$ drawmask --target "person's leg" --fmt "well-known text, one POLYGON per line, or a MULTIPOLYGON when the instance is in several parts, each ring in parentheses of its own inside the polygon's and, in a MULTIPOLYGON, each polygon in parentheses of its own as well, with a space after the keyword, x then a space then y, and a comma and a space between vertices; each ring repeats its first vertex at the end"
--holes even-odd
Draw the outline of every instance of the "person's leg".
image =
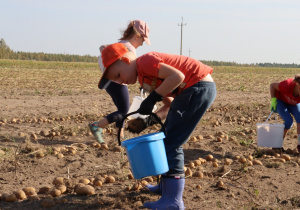
POLYGON ((89 126, 91 131, 98 142, 100 143, 104 142, 101 133, 102 133, 102 129, 108 125, 116 121, 116 125, 117 129, 121 129, 121 138, 124 138, 124 132, 123 125, 121 125, 121 122, 123 118, 127 113, 129 109, 130 104, 129 101, 129 94, 127 85, 121 85, 117 83, 113 82, 111 82, 106 89, 107 92, 111 97, 118 110, 118 111, 111 113, 108 115, 103 119, 98 122, 90 123, 89 126))
MULTIPOLYGON (((278 99, 277 102, 277 109, 276 107, 277 112, 281 117, 284 121, 284 132, 283 139, 284 139, 288 131, 292 126, 293 124, 293 118, 290 113, 289 106, 289 105, 282 101, 278 99)), ((274 149, 276 149, 275 147, 274 149)))
POLYGON ((115 122, 116 122, 116 126, 117 130, 121 129, 121 133, 120 134, 121 138, 124 138, 124 132, 123 125, 121 125, 122 120, 125 115, 126 115, 128 111, 130 106, 129 97, 129 93, 127 85, 121 85, 117 83, 111 82, 110 86, 109 84, 109 89, 106 89, 108 93, 112 97, 113 101, 116 106, 118 110, 108 115, 107 118, 110 123, 115 122))
POLYGON ((184 207, 182 196, 184 188, 184 155, 182 145, 187 142, 191 134, 208 108, 210 107, 216 96, 216 90, 215 83, 207 82, 200 82, 195 85, 185 90, 177 96, 172 103, 165 122, 166 132, 167 134, 164 140, 169 168, 169 170, 166 174, 162 176, 161 184, 162 190, 162 196, 158 201, 152 202, 146 202, 143 207, 154 209, 166 209, 170 208, 175 209, 183 209, 184 207))
POLYGON ((296 121, 297 125, 297 131, 298 141, 297 148, 299 152, 300 150, 300 104, 295 104, 297 105, 290 105, 289 104, 288 109, 294 117, 296 121))

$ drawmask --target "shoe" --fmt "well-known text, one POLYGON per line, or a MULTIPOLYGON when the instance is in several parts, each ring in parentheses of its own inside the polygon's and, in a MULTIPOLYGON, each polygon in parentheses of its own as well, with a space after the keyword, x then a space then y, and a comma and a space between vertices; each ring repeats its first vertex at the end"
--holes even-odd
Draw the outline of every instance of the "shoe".
POLYGON ((279 148, 273 148, 271 149, 275 152, 280 153, 286 152, 283 147, 279 148))
POLYGON ((159 210, 183 210, 185 209, 184 204, 182 197, 185 185, 185 180, 184 178, 180 178, 168 177, 162 176, 161 180, 162 190, 162 194, 161 198, 157 201, 153 202, 147 202, 143 205, 145 208, 159 210))
POLYGON ((300 154, 300 145, 297 145, 297 149, 300 154))
POLYGON ((88 125, 90 129, 90 130, 95 138, 99 143, 104 143, 104 141, 101 134, 102 132, 102 128, 99 128, 99 127, 94 124, 96 123, 89 123, 88 125))

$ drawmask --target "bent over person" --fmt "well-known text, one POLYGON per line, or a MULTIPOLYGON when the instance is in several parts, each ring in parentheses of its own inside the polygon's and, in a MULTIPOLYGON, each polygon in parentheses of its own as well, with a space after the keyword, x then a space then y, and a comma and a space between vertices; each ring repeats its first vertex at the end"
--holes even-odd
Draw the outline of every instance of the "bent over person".
POLYGON ((216 96, 216 86, 211 75, 214 69, 194 59, 189 57, 156 52, 152 52, 145 54, 134 60, 127 59, 128 50, 121 42, 107 46, 102 52, 103 65, 107 68, 100 81, 105 78, 112 80, 121 84, 134 84, 138 80, 141 86, 146 90, 150 92, 149 96, 142 102, 138 112, 143 115, 147 115, 151 113, 155 104, 161 100, 164 104, 156 113, 162 119, 166 118, 165 122, 166 134, 164 141, 169 168, 168 172, 162 175, 161 182, 156 186, 148 186, 149 190, 161 194, 161 198, 157 201, 153 202, 145 202, 144 207, 152 209, 184 209, 184 203, 182 197, 185 185, 184 168, 184 154, 182 146, 187 142, 191 134, 208 108, 211 106, 216 96), (174 98, 173 102, 170 98, 174 98))

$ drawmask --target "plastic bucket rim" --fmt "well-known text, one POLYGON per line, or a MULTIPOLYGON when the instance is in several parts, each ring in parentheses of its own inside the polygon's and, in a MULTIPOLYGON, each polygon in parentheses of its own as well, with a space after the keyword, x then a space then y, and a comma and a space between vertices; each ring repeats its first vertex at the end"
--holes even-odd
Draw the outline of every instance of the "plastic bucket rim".
POLYGON ((155 141, 161 140, 165 138, 165 136, 164 132, 159 132, 157 133, 152 133, 141 136, 136 137, 134 138, 128 139, 122 142, 121 141, 121 146, 125 147, 129 145, 130 144, 136 144, 144 142, 155 141))

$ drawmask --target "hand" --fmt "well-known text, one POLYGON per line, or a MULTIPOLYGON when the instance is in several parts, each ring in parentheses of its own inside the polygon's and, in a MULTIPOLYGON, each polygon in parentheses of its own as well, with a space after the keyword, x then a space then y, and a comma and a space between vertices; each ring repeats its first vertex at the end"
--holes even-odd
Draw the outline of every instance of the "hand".
POLYGON ((128 123, 128 127, 127 128, 130 132, 135 133, 139 133, 141 132, 148 127, 153 125, 159 123, 153 115, 151 115, 145 118, 144 119, 139 117, 136 119, 129 120, 127 123, 128 123))
POLYGON ((162 101, 163 97, 161 95, 157 94, 155 90, 153 90, 146 99, 144 99, 140 106, 141 107, 137 110, 139 114, 146 115, 147 115, 151 114, 153 109, 156 102, 161 101, 162 101))
POLYGON ((277 110, 277 98, 276 97, 272 97, 271 100, 271 111, 272 111, 276 112, 277 110))

